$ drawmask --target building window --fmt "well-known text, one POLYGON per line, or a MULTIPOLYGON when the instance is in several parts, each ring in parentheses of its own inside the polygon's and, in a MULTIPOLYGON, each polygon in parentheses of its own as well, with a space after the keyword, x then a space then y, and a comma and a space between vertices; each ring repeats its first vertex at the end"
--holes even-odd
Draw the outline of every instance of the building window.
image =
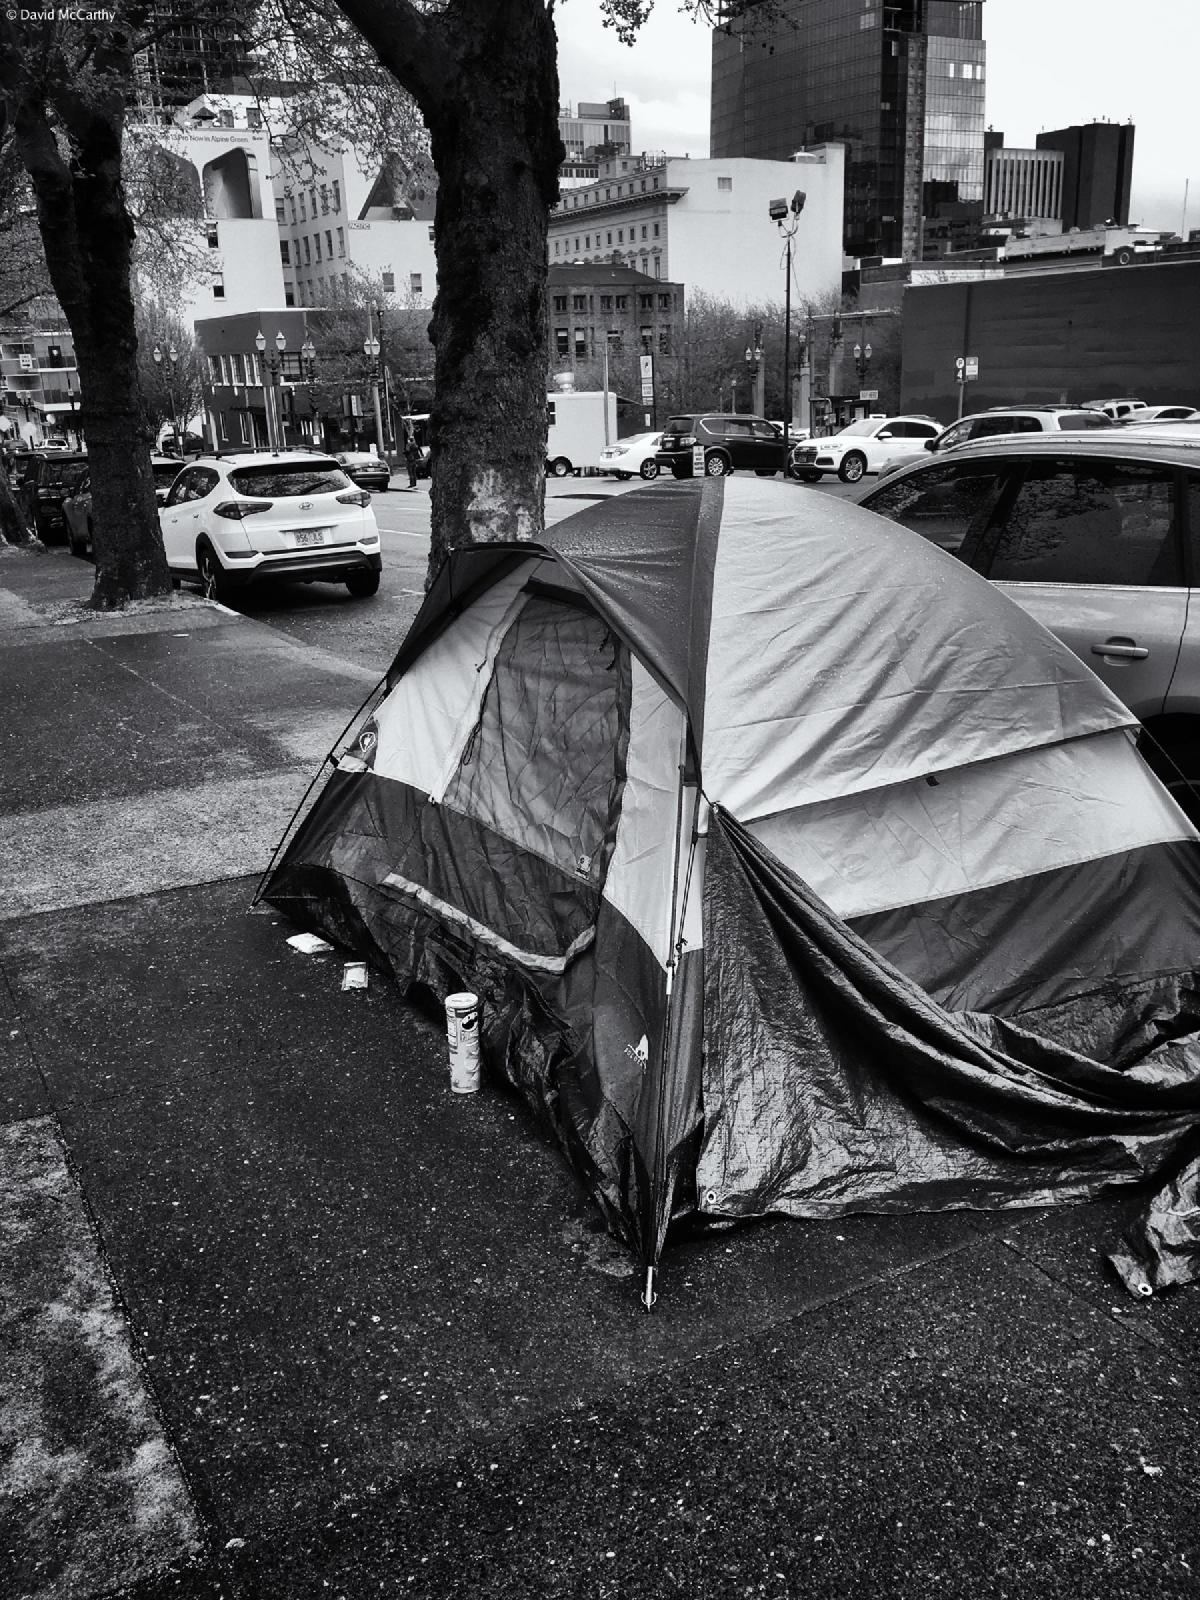
POLYGON ((232 109, 224 109, 219 112, 217 121, 219 126, 223 128, 232 128, 234 125, 234 119, 232 109))
POLYGON ((552 308, 555 313, 560 314, 565 314, 568 308, 566 295, 555 295, 553 298, 552 308))
POLYGON ((658 336, 658 345, 660 353, 665 355, 669 355, 671 350, 671 332, 669 328, 660 328, 658 336))
POLYGON ((624 312, 628 311, 628 295, 617 295, 615 298, 616 303, 614 308, 619 312, 624 312))
POLYGON ((554 252, 556 256, 560 253, 560 241, 556 240, 554 247, 554 252))
POLYGON ((301 243, 304 254, 304 260, 306 265, 312 265, 312 254, 309 237, 307 235, 302 238, 301 243))
POLYGON ((395 292, 395 276, 393 271, 384 271, 382 274, 382 286, 383 292, 391 294, 395 292))
POLYGON ((326 251, 327 259, 333 260, 333 240, 331 230, 325 230, 326 251))
POLYGON ((672 299, 670 294, 659 293, 658 300, 659 309, 665 311, 671 311, 672 299))
POLYGON ((660 224, 656 221, 653 225, 653 238, 660 238, 660 224))
POLYGON ((647 293, 643 293, 638 295, 639 310, 643 312, 648 312, 653 310, 654 298, 652 294, 647 293))
POLYGON ((732 176, 718 176, 717 185, 719 191, 732 191, 732 176))
POLYGON ((556 352, 559 357, 566 357, 569 353, 569 330, 564 327, 557 327, 555 331, 556 352))
POLYGON ((295 294, 291 285, 285 285, 284 295, 285 299, 285 306, 291 307, 295 305, 295 294))
POLYGON ((329 213, 329 196, 327 184, 322 184, 320 188, 321 209, 323 215, 329 213))
POLYGON ((305 197, 302 191, 299 196, 299 219, 302 223, 307 221, 307 214, 306 210, 305 197))
POLYGON ((219 244, 218 230, 214 225, 206 230, 207 244, 208 248, 217 248, 219 244))
POLYGON ((213 294, 214 298, 225 298, 225 290, 223 281, 217 280, 213 285, 213 294))
POLYGON ((317 199, 315 186, 312 186, 309 191, 310 206, 313 219, 315 220, 317 216, 317 199))
POLYGON ((339 180, 334 179, 332 182, 332 207, 335 212, 340 212, 341 206, 340 184, 339 180))
POLYGON ((218 357, 220 368, 220 380, 223 386, 230 386, 232 382, 230 361, 228 355, 222 354, 218 357))
POLYGON ((611 247, 613 243, 613 235, 610 229, 606 234, 606 245, 611 247))
POLYGON ((618 229, 617 240, 618 244, 624 244, 624 234, 623 230, 618 229))
POLYGON ((591 238, 590 234, 585 236, 585 249, 590 251, 591 247, 591 238))
POLYGON ((252 130, 260 130, 262 127, 262 117, 261 110, 256 106, 247 108, 247 127, 252 130))
POLYGON ((646 240, 648 236, 648 230, 646 225, 641 225, 641 239, 646 240))
POLYGON ((240 354, 235 354, 231 357, 233 382, 234 386, 245 386, 247 381, 245 357, 240 354))
POLYGON ((415 296, 421 296, 423 292, 423 279, 421 273, 410 273, 410 293, 415 296))
POLYGON ((285 203, 283 199, 277 199, 275 205, 275 210, 277 223, 282 224, 286 224, 285 207, 285 203))
POLYGON ((294 196, 289 197, 290 203, 291 220, 293 227, 298 223, 296 200, 294 196))
POLYGON ((322 260, 322 249, 320 232, 319 231, 314 234, 313 239, 315 261, 319 264, 322 260))
POLYGON ((588 308, 586 294, 577 294, 572 297, 572 310, 578 313, 585 313, 588 308))
POLYGON ((662 274, 662 265, 661 258, 656 255, 654 259, 654 277, 661 280, 662 274))
POLYGON ((575 237, 574 242, 574 252, 577 256, 580 251, 580 241, 578 237, 575 237))
POLYGON ((339 257, 345 257, 345 238, 344 229, 339 226, 336 231, 337 235, 337 252, 339 257))
POLYGON ((611 312, 613 308, 613 296, 602 294, 599 297, 599 308, 601 312, 611 312))
POLYGON ((585 360, 588 354, 588 340, 587 329, 577 328, 574 331, 574 351, 576 359, 585 360))
POLYGON ((282 265, 289 268, 291 264, 290 255, 290 246, 289 241, 285 239, 280 241, 280 252, 282 265))

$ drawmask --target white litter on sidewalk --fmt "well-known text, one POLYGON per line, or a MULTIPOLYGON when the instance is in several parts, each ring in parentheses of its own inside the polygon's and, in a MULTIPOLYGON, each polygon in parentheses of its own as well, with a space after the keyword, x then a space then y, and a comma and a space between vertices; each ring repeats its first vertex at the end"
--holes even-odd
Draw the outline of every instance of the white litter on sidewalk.
POLYGON ((342 982, 341 986, 342 990, 361 989, 368 989, 368 978, 366 962, 349 962, 344 964, 342 982))
POLYGON ((305 932, 287 938, 287 944, 301 953, 306 954, 312 954, 330 951, 333 947, 329 942, 313 934, 305 932))

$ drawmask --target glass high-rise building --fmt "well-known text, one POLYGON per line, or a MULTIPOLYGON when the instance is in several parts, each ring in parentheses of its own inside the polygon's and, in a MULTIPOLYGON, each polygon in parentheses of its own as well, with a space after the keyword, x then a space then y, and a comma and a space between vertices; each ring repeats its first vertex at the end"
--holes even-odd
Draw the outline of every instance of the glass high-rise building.
POLYGON ((924 218, 983 215, 985 50, 982 32, 982 0, 786 0, 773 8, 763 0, 725 0, 712 42, 711 155, 785 159, 801 147, 838 139, 846 144, 845 245, 847 253, 920 259, 924 218))

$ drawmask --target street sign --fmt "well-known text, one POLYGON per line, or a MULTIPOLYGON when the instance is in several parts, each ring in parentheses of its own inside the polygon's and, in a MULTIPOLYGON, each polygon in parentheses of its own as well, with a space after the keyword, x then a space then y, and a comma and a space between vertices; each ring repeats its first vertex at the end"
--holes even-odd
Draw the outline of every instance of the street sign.
POLYGON ((979 362, 978 357, 972 356, 965 357, 964 377, 968 380, 978 379, 979 374, 979 362))
POLYGON ((653 357, 648 354, 643 354, 639 359, 640 373, 643 384, 653 381, 653 357))
POLYGON ((876 389, 863 389, 859 391, 859 399, 865 401, 875 401, 879 399, 879 391, 876 389))
POLYGON ((654 394, 653 382, 643 379, 641 387, 641 397, 644 402, 653 402, 654 394))
POLYGON ((966 361, 964 357, 960 356, 955 360, 956 369, 961 373, 965 367, 966 361))
POLYGON ((693 447, 693 459, 692 464, 694 477, 702 477, 705 475, 705 459, 703 446, 698 444, 693 447))

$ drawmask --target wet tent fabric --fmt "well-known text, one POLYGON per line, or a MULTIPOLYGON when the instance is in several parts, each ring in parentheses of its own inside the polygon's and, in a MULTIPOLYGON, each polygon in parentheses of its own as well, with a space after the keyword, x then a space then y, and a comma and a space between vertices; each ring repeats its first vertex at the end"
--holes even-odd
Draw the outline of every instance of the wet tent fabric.
POLYGON ((388 677, 388 694, 346 754, 267 885, 267 897, 295 917, 387 965, 406 988, 482 993, 486 1058, 542 1116, 614 1231, 652 1265, 674 1215, 1031 1204, 1081 1198, 1110 1183, 1136 1181, 1177 1159, 1197 1118, 1194 974, 1200 893, 1196 835, 1135 755, 1129 713, 1068 650, 976 575, 906 531, 824 498, 740 482, 658 485, 587 510, 555 529, 550 542, 458 552, 440 571, 388 677))

